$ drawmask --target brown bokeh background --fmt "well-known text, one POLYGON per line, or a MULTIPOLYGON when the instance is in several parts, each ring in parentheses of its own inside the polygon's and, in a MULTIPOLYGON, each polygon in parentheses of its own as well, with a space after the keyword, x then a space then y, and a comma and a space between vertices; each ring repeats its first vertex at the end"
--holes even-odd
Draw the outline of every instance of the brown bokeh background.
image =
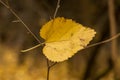
MULTIPOLYGON (((38 43, 34 38, 26 29, 22 24, 18 22, 13 22, 17 20, 15 16, 7 9, 0 3, 0 80, 46 80, 47 66, 46 62, 46 58, 42 53, 42 47, 37 48, 31 51, 25 53, 21 53, 20 50, 32 47, 33 46, 38 44, 38 43)), ((80 51, 77 54, 68 60, 60 63, 58 63, 54 66, 52 68, 50 72, 50 80, 120 80, 120 78, 116 79, 116 75, 120 76, 118 75, 120 74, 115 74, 114 69, 114 63, 111 58, 111 51, 110 46, 111 42, 103 44, 80 51)), ((61 0, 60 7, 56 16, 57 18, 58 16, 72 19, 79 23, 90 27, 95 29, 97 33, 94 39, 90 44, 91 44, 102 41, 106 39, 110 38, 110 25, 108 11, 108 1, 110 0, 61 0)), ((53 17, 55 8, 56 8, 57 0, 8 0, 10 6, 28 26, 31 30, 40 40, 41 42, 45 41, 39 36, 40 27, 48 21, 53 17)), ((116 27, 117 29, 117 33, 120 32, 120 0, 114 0, 115 10, 115 16, 117 25, 116 27)), ((117 49, 119 53, 117 54, 120 54, 120 45, 119 38, 117 38, 118 44, 117 49)), ((6 3, 7 0, 2 0, 6 3)), ((120 64, 120 60, 119 63, 117 64, 120 64)))

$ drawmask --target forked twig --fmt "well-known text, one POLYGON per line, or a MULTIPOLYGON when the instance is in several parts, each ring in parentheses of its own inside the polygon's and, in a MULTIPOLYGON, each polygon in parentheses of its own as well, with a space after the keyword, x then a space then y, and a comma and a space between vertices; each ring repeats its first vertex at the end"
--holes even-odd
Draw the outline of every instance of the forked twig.
POLYGON ((54 63, 50 65, 48 58, 47 60, 47 80, 49 80, 50 70, 53 66, 57 64, 57 62, 54 63))

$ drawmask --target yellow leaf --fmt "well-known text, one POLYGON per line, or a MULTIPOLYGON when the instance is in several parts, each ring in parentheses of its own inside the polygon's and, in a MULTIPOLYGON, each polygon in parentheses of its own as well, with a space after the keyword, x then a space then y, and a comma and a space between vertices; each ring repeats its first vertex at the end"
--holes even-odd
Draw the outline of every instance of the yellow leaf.
POLYGON ((95 35, 96 33, 93 29, 85 27, 80 24, 75 22, 70 19, 66 19, 62 17, 59 17, 54 19, 49 21, 49 22, 44 25, 43 26, 40 31, 40 35, 44 40, 45 38, 45 47, 43 49, 43 55, 44 53, 46 57, 50 60, 56 62, 60 62, 66 60, 71 57, 80 50, 84 48, 92 39, 95 35))

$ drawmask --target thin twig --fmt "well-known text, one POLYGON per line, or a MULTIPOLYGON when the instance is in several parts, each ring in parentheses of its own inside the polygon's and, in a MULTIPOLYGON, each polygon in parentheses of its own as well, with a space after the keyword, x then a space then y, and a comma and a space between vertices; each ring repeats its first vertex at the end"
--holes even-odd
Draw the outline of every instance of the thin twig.
POLYGON ((60 6, 60 1, 62 0, 58 0, 57 3, 57 5, 53 16, 53 20, 55 18, 57 13, 60 6))
POLYGON ((41 43, 33 47, 23 50, 20 51, 22 52, 27 52, 32 50, 38 47, 39 47, 45 43, 41 43))
POLYGON ((47 80, 49 80, 49 74, 50 72, 49 61, 50 60, 46 59, 47 61, 47 80))
POLYGON ((11 7, 7 5, 1 0, 0 0, 0 4, 1 3, 14 15, 24 26, 30 33, 40 44, 41 42, 40 41, 36 36, 29 28, 18 15, 13 11, 11 7))
POLYGON ((51 68, 58 63, 57 62, 53 63, 53 64, 49 66, 51 68))
POLYGON ((96 43, 86 46, 85 49, 88 48, 96 46, 102 44, 109 42, 119 37, 120 35, 120 33, 118 33, 118 34, 106 40, 96 43))
POLYGON ((15 23, 19 23, 21 21, 17 20, 13 20, 12 22, 15 23))
POLYGON ((50 65, 48 58, 47 60, 47 80, 49 80, 50 70, 51 68, 57 64, 57 62, 54 63, 50 65))

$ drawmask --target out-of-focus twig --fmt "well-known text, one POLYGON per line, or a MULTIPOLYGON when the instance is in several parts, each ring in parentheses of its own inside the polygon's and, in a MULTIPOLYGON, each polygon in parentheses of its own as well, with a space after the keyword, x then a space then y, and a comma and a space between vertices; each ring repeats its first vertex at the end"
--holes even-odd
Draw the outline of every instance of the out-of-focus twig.
MULTIPOLYGON (((117 31, 116 33, 116 24, 115 17, 114 13, 115 15, 114 8, 114 0, 108 0, 108 7, 109 15, 110 29, 110 35, 112 36, 116 35, 117 31)), ((118 54, 117 47, 117 41, 115 40, 113 40, 111 44, 112 58, 114 61, 117 57, 117 52, 118 54)))
MULTIPOLYGON (((112 40, 111 45, 111 50, 110 48, 111 52, 111 56, 114 66, 115 74, 115 78, 118 80, 120 80, 120 75, 119 77, 120 73, 119 71, 120 69, 118 66, 120 63, 118 65, 118 57, 119 59, 118 51, 118 47, 117 43, 118 45, 117 40, 112 40)), ((109 16, 110 28, 110 32, 111 36, 112 36, 116 35, 117 31, 116 32, 117 28, 116 30, 117 25, 116 27, 115 13, 115 9, 114 6, 115 8, 114 3, 115 0, 108 0, 108 12, 109 16)))

